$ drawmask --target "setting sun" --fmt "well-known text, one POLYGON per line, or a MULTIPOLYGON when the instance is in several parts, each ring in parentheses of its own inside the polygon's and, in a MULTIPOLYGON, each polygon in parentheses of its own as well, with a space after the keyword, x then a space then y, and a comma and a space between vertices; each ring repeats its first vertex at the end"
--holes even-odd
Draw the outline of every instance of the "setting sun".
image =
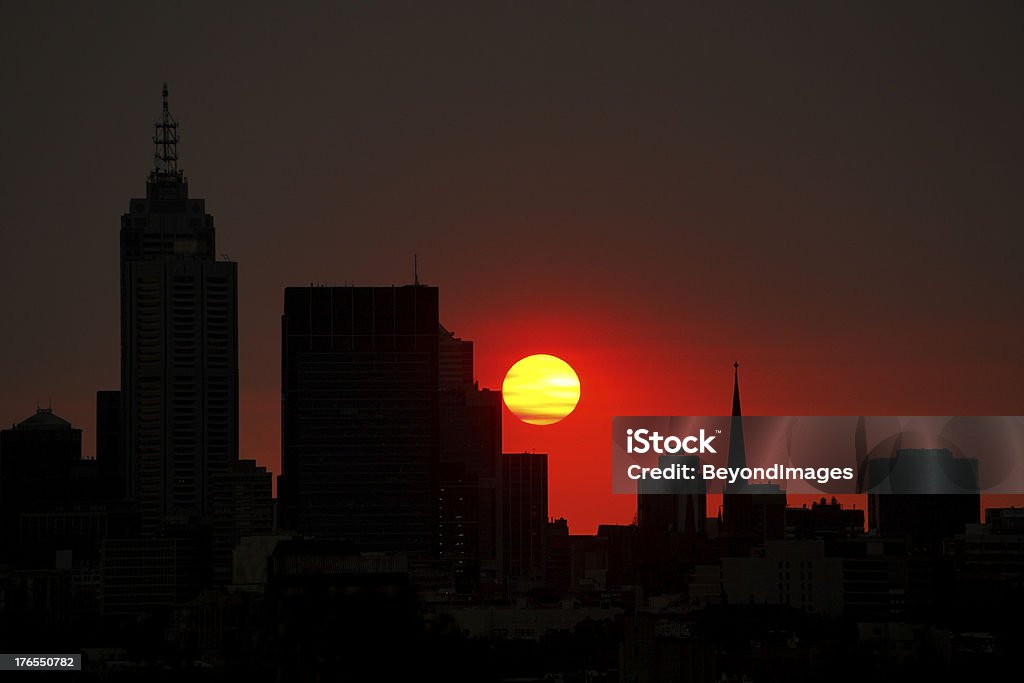
POLYGON ((548 425, 558 422, 573 412, 580 398, 580 381, 572 367, 560 358, 546 354, 536 354, 521 359, 508 370, 502 386, 503 399, 509 410, 525 423, 537 425, 548 425))

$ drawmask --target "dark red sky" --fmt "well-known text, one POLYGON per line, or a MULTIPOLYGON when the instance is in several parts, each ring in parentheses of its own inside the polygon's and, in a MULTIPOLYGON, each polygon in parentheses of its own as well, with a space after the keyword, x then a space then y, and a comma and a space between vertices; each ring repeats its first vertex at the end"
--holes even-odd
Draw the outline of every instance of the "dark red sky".
POLYGON ((278 468, 279 318, 286 284, 407 283, 416 251, 423 281, 440 286, 445 325, 476 342, 480 384, 497 388, 508 365, 529 352, 555 353, 574 365, 584 385, 581 406, 559 426, 531 427, 506 419, 506 448, 551 452, 551 514, 568 516, 574 532, 633 517, 634 500, 609 494, 610 415, 647 413, 716 414, 729 409, 731 361, 743 363, 744 407, 751 414, 1024 414, 1022 233, 1024 17, 1017 4, 862 3, 826 8, 812 2, 778 7, 680 8, 601 3, 425 6, 421 3, 310 8, 244 4, 212 10, 203 4, 10 5, 0 26, 1 282, 5 307, 0 362, 0 422, 20 421, 42 400, 86 430, 86 453, 92 453, 93 391, 118 385, 118 224, 129 198, 142 193, 161 81, 170 81, 173 111, 182 123, 182 167, 218 222, 218 249, 240 263, 242 455, 278 468))

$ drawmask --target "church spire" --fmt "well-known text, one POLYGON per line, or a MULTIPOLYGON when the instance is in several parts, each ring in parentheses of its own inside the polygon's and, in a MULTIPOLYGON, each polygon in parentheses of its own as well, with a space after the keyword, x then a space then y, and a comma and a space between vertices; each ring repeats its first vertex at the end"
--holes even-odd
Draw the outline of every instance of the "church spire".
POLYGON ((732 410, 732 416, 737 417, 741 416, 741 407, 738 380, 738 370, 739 364, 737 360, 733 365, 734 369, 734 388, 732 410))
POLYGON ((177 182, 182 180, 182 172, 178 170, 177 165, 178 160, 177 145, 179 139, 177 122, 170 113, 168 97, 169 93, 166 81, 162 90, 162 117, 155 125, 153 141, 155 147, 154 154, 154 167, 150 174, 150 182, 165 181, 177 182))
MULTIPOLYGON (((738 362, 734 362, 734 386, 732 412, 732 418, 730 426, 730 432, 728 456, 728 468, 743 468, 747 466, 744 439, 738 377, 738 362)), ((725 493, 739 493, 747 486, 747 481, 743 479, 738 479, 734 482, 726 485, 725 493)))

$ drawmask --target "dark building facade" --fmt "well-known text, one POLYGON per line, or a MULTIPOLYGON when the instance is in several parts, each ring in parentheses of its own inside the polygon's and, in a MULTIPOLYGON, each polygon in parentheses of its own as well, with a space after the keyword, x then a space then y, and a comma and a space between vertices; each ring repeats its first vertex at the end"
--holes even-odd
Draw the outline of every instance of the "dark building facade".
POLYGON ((126 496, 138 502, 144 532, 153 534, 166 524, 182 524, 211 514, 211 484, 216 475, 226 471, 238 456, 237 264, 217 258, 213 217, 206 212, 204 199, 190 197, 187 180, 177 166, 177 123, 169 113, 165 85, 162 120, 155 125, 156 163, 148 178, 144 197, 131 199, 121 222, 121 345, 122 467, 126 496))
POLYGON ((571 585, 572 569, 570 538, 568 522, 565 518, 558 518, 547 523, 545 558, 545 578, 546 586, 557 595, 564 595, 568 593, 571 585))
MULTIPOLYGON (((707 543, 706 514, 706 485, 702 478, 690 480, 638 480, 636 527, 636 572, 650 591, 656 592, 681 590, 685 569, 703 558, 707 543)), ((701 459, 694 455, 661 455, 658 466, 669 467, 676 465, 694 468, 699 471, 701 459)), ((617 552, 612 559, 621 559, 622 552, 617 552)))
POLYGON ((230 583, 232 578, 234 549, 240 538, 270 533, 273 527, 272 476, 264 467, 258 466, 254 460, 238 460, 226 471, 215 476, 213 480, 212 548, 213 580, 220 584, 230 583))
POLYGON ((452 332, 441 326, 439 330, 439 374, 440 390, 445 391, 465 391, 474 387, 474 347, 472 341, 460 339, 452 332))
POLYGON ((452 562, 456 588, 461 592, 474 592, 482 586, 496 587, 502 583, 501 505, 501 397, 499 392, 470 387, 442 390, 440 397, 440 423, 439 510, 438 514, 440 559, 452 562))
POLYGON ((96 393, 96 417, 95 450, 98 471, 105 488, 110 494, 109 499, 116 500, 124 496, 124 482, 122 477, 123 465, 121 456, 122 442, 121 419, 121 391, 101 391, 96 393))
POLYGON ((100 605, 104 615, 143 615, 168 609, 175 604, 193 597, 200 591, 207 577, 209 540, 195 537, 163 538, 106 538, 101 544, 100 605))
POLYGON ((74 427, 67 421, 53 413, 51 409, 38 408, 33 415, 5 430, 0 431, 0 471, 2 486, 2 502, 13 502, 19 499, 30 500, 43 498, 66 499, 66 492, 54 489, 54 482, 69 480, 72 467, 81 460, 81 448, 82 430, 74 427))
POLYGON ((316 287, 286 288, 282 326, 282 471, 279 483, 279 503, 284 527, 306 535, 352 541, 360 551, 389 551, 434 556, 437 545, 437 475, 439 456, 438 288, 417 285, 399 287, 316 287))
MULTIPOLYGON (((638 499, 637 522, 640 529, 645 532, 677 533, 691 536, 705 533, 706 514, 706 484, 702 477, 697 479, 655 480, 646 479, 638 481, 638 499)), ((663 455, 658 458, 659 467, 667 468, 676 465, 693 468, 698 472, 702 464, 700 458, 694 455, 663 455)))
POLYGON ((8 429, 0 431, 0 530, 3 542, 0 548, 0 557, 9 555, 19 543, 21 517, 31 513, 53 511, 81 499, 80 477, 75 477, 76 469, 94 464, 81 461, 81 431, 49 410, 39 408, 33 415, 8 429))
POLYGON ((546 553, 546 541, 548 524, 547 453, 507 453, 502 455, 503 491, 503 536, 505 575, 512 590, 527 589, 543 583, 546 553))
MULTIPOLYGON (((276 637, 268 668, 273 678, 280 680, 317 680, 326 666, 336 680, 422 680, 438 651, 424 646, 415 588, 405 556, 360 555, 351 543, 319 539, 298 539, 278 542, 267 564, 266 611, 276 637)), ((457 658, 445 658, 451 660, 447 668, 458 667, 457 658)))
POLYGON ((440 561, 451 564, 456 592, 473 593, 497 589, 502 583, 501 530, 501 396, 499 392, 479 388, 474 379, 473 341, 460 339, 441 325, 439 329, 439 433, 440 443, 438 535, 440 561))

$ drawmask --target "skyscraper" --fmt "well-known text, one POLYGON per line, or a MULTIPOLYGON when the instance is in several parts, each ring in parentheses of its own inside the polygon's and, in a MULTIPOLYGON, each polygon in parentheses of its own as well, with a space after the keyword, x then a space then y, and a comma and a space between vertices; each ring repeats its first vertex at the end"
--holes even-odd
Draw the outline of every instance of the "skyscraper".
POLYGON ((282 473, 278 484, 283 526, 302 534, 353 541, 360 551, 391 551, 426 557, 436 552, 438 528, 439 390, 438 289, 418 285, 397 287, 287 287, 282 322, 282 473))
POLYGON ((120 239, 121 266, 122 466, 126 496, 138 502, 144 533, 156 533, 163 524, 176 524, 207 517, 211 511, 211 483, 238 458, 237 279, 236 263, 216 259, 214 218, 205 211, 205 200, 189 196, 188 182, 178 167, 178 125, 169 112, 167 86, 163 86, 163 115, 154 128, 155 160, 146 184, 145 197, 130 199, 129 211, 122 216, 120 239))
POLYGON ((438 540, 441 561, 451 562, 457 592, 476 592, 482 587, 496 589, 502 584, 501 531, 501 393, 479 388, 474 381, 473 343, 456 337, 441 326, 439 339, 440 419, 440 442, 438 540))
POLYGON ((502 454, 503 485, 503 536, 505 575, 512 590, 516 592, 539 585, 544 581, 548 515, 547 484, 547 453, 524 453, 502 454))

